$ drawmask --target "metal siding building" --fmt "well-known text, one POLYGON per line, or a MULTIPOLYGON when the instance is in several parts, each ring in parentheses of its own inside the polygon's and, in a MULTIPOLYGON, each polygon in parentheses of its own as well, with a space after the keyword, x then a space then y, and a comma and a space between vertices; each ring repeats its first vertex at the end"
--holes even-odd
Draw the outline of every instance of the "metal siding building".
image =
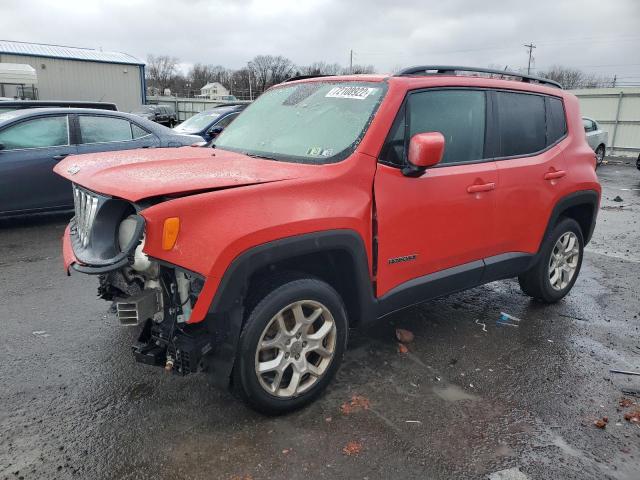
MULTIPOLYGON (((28 64, 36 69, 38 81, 38 97, 42 100, 75 100, 115 102, 121 111, 131 111, 141 104, 146 103, 144 73, 144 63, 127 54, 116 52, 104 52, 99 50, 52 45, 35 44, 0 40, 0 63, 28 64)), ((12 96, 11 87, 5 85, 5 96, 12 96)))
POLYGON ((577 96, 580 104, 581 114, 596 120, 602 129, 608 131, 609 135, 608 155, 637 157, 640 152, 640 88, 632 88, 628 87, 618 88, 603 88, 574 90, 570 91, 577 96))

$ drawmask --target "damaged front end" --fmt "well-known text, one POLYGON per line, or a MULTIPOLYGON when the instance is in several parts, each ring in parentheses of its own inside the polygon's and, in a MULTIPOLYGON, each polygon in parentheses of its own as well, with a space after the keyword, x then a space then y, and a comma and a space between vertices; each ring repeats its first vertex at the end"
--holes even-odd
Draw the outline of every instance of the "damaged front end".
POLYGON ((112 302, 121 325, 141 327, 141 332, 137 343, 132 347, 136 361, 150 365, 163 366, 168 370, 184 375, 201 370, 205 356, 212 350, 211 337, 204 325, 189 325, 188 320, 204 284, 204 279, 199 275, 150 257, 144 253, 145 235, 145 220, 139 213, 139 207, 125 200, 97 194, 73 184, 75 208, 75 217, 70 221, 69 238, 74 259, 70 263, 71 268, 80 272, 99 276, 98 296, 112 302))

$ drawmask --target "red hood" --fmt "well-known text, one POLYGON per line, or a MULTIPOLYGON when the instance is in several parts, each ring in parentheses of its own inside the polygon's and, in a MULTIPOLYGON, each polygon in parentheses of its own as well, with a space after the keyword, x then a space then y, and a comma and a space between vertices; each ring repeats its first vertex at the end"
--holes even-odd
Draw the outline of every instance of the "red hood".
POLYGON ((56 173, 90 190, 126 199, 134 202, 151 197, 209 190, 298 178, 316 167, 315 166, 265 160, 227 151, 208 148, 187 147, 178 148, 144 149, 88 154, 68 157, 57 164, 54 169, 56 173))

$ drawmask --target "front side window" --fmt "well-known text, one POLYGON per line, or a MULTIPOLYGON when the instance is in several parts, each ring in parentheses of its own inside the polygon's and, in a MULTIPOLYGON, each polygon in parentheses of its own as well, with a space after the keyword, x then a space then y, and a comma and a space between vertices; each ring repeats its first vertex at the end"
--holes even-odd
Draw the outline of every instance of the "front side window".
POLYGON ((408 110, 409 139, 415 134, 427 132, 441 132, 445 139, 445 146, 443 158, 441 163, 453 163, 475 161, 484 159, 484 150, 486 107, 485 93, 481 91, 467 90, 436 90, 413 93, 409 97, 407 106, 408 110))
POLYGON ((278 86, 264 93, 225 129, 215 142, 216 148, 240 152, 254 156, 301 163, 329 163, 341 160, 351 153, 366 130, 386 91, 386 85, 378 82, 324 82, 320 81, 278 86))
POLYGON ((546 127, 544 97, 539 95, 507 92, 496 92, 497 108, 499 123, 500 157, 507 157, 531 154, 541 151, 546 147, 546 127))
POLYGON ((82 144, 125 141, 132 140, 133 136, 132 132, 131 123, 125 119, 103 116, 89 116, 83 115, 79 117, 80 132, 81 131, 82 144))
POLYGON ((6 128, 0 132, 0 144, 3 144, 5 150, 12 150, 30 148, 37 148, 69 145, 69 134, 67 116, 57 116, 55 117, 45 117, 28 120, 6 128))

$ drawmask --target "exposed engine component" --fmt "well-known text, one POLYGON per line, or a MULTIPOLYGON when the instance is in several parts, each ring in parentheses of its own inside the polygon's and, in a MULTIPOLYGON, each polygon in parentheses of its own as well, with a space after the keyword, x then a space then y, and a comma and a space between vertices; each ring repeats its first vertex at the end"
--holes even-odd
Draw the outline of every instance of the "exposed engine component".
POLYGON ((176 271, 176 280, 177 286, 180 302, 182 309, 182 314, 179 314, 177 318, 178 322, 183 323, 187 322, 190 317, 191 313, 191 301, 189 292, 190 288, 190 281, 184 273, 180 271, 176 271))
POLYGON ((157 320, 162 315, 161 308, 162 310, 161 291, 158 289, 146 289, 126 299, 120 299, 116 301, 116 310, 119 321, 123 325, 132 325, 130 326, 140 325, 148 319, 157 320))
POLYGON ((122 269, 99 275, 98 297, 111 301, 117 298, 124 298, 135 295, 141 292, 144 287, 144 282, 142 278, 124 274, 126 270, 122 269))

